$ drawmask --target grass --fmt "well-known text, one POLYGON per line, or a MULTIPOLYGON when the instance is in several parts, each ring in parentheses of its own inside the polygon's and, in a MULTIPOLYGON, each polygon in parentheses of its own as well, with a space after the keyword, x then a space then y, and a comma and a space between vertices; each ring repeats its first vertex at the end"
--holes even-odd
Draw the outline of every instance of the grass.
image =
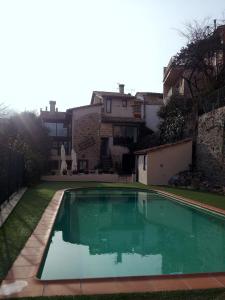
POLYGON ((154 186, 153 188, 164 191, 172 193, 176 195, 181 196, 194 200, 198 201, 202 203, 214 206, 225 210, 225 196, 214 193, 204 192, 202 191, 192 190, 181 188, 168 187, 160 186, 154 186))
MULTIPOLYGON (((147 187, 139 183, 127 184, 99 183, 89 182, 43 182, 31 188, 29 188, 5 223, 0 229, 0 281, 5 277, 8 271, 29 237, 36 226, 40 218, 55 192, 60 189, 84 187, 122 187, 155 188, 166 191, 204 203, 225 209, 225 196, 218 195, 216 194, 178 188, 162 187, 147 187)), ((66 297, 42 297, 41 300, 54 299, 61 300, 59 299, 95 300, 115 300, 119 299, 123 300, 150 299, 160 300, 173 299, 198 299, 225 299, 225 289, 214 290, 175 292, 158 293, 129 294, 118 295, 66 297)), ((31 299, 40 299, 39 297, 31 299)))
POLYGON ((183 291, 163 292, 143 293, 121 294, 105 295, 71 296, 65 296, 43 297, 34 297, 20 298, 21 300, 24 299, 29 300, 27 299, 34 300, 188 300, 192 299, 197 300, 220 300, 225 299, 225 289, 208 289, 210 290, 205 290, 183 291))

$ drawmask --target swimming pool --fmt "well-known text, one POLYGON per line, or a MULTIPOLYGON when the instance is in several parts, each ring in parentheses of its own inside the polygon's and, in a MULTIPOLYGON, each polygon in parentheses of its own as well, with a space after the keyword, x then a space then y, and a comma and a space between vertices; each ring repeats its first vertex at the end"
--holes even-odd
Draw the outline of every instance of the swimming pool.
POLYGON ((224 272, 225 270, 225 218, 221 216, 174 201, 167 197, 155 192, 135 189, 95 188, 97 189, 83 189, 66 191, 60 206, 38 274, 38 278, 45 280, 124 277, 131 276, 140 276, 224 272))

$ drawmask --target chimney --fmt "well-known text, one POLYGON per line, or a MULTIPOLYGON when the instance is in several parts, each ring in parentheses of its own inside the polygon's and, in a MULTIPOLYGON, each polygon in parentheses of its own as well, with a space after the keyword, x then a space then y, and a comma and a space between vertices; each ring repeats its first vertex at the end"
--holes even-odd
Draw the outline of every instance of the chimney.
POLYGON ((119 93, 124 94, 124 87, 125 85, 123 84, 119 84, 119 93))
POLYGON ((50 112, 55 112, 55 109, 56 101, 49 101, 50 107, 50 112))

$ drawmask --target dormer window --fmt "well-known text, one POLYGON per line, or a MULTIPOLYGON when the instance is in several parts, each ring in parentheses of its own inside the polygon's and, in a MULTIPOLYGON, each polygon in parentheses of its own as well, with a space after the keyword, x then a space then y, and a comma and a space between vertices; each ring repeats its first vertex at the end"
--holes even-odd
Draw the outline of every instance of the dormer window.
POLYGON ((106 113, 111 113, 112 100, 109 98, 107 98, 106 101, 106 113))
POLYGON ((127 107, 127 101, 128 100, 124 99, 122 101, 122 107, 127 107))

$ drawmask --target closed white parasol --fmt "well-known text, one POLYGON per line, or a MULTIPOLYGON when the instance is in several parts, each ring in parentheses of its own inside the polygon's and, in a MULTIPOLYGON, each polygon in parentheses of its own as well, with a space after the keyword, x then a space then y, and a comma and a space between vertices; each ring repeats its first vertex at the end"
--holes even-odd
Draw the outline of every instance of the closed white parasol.
POLYGON ((71 168, 72 172, 77 171, 77 155, 74 149, 72 149, 71 152, 72 165, 71 168))
POLYGON ((63 175, 64 175, 64 172, 67 172, 67 168, 66 157, 64 145, 62 143, 61 148, 61 167, 60 174, 63 175))

